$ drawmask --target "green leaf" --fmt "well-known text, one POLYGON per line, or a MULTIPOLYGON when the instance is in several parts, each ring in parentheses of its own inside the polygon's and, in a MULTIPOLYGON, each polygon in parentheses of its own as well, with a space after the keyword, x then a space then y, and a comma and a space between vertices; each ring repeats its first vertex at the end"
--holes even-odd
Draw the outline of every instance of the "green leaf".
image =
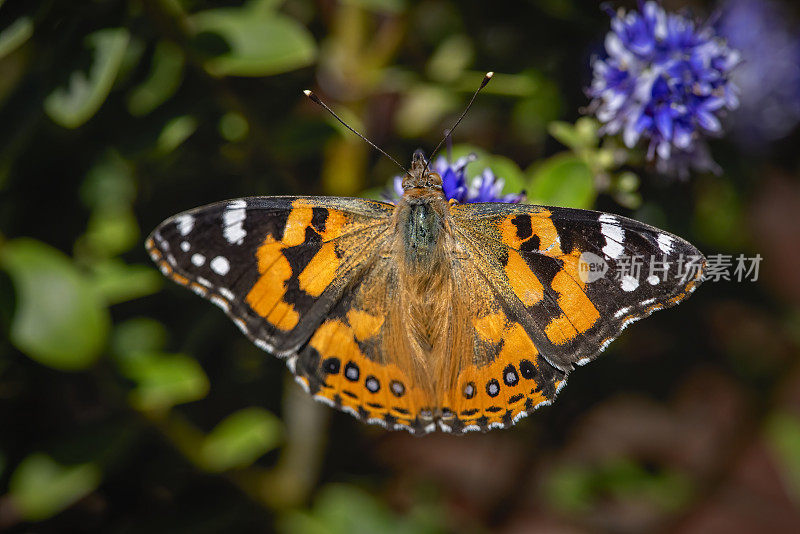
POLYGON ((137 384, 130 396, 131 404, 136 408, 144 411, 159 410, 166 410, 175 405, 199 400, 205 397, 209 389, 209 382, 207 376, 197 361, 187 355, 137 351, 123 355, 118 360, 122 373, 137 384))
POLYGON ((158 152, 162 154, 167 154, 173 151, 191 136, 196 130, 198 126, 197 119, 190 115, 184 115, 172 119, 165 125, 160 134, 156 144, 158 152))
POLYGON ((590 209, 594 202, 596 194, 592 172, 583 160, 568 153, 562 153, 549 158, 532 170, 529 185, 527 198, 533 203, 556 206, 590 209))
POLYGON ((474 56, 474 52, 471 41, 466 35, 460 34, 456 34, 443 41, 437 48, 435 52, 429 60, 426 69, 428 76, 433 80, 445 83, 453 82, 459 78, 473 60, 474 56))
POLYGON ((765 427, 766 431, 766 440, 771 450, 778 461, 779 471, 795 502, 800 503, 800 419, 794 414, 786 412, 777 412, 770 416, 765 427))
POLYGON ((21 17, 12 23, 0 33, 0 60, 18 48, 28 40, 33 34, 34 26, 32 20, 28 17, 21 17))
POLYGON ((239 113, 235 112, 228 112, 221 117, 219 124, 219 130, 221 135, 227 140, 231 142, 237 142, 245 139, 249 131, 249 125, 247 119, 239 113))
POLYGON ((204 64, 205 69, 214 76, 265 76, 281 73, 310 65, 316 57, 316 45, 310 32, 295 20, 272 9, 271 3, 252 1, 240 8, 230 7, 207 10, 192 15, 190 19, 191 26, 196 34, 210 32, 221 36, 229 46, 229 51, 209 59, 204 64))
POLYGON ((355 5, 367 10, 380 13, 395 14, 401 13, 405 10, 407 5, 405 0, 344 0, 343 3, 355 5))
POLYGON ((110 305, 128 301, 155 293, 162 287, 163 277, 151 267, 143 265, 129 265, 117 257, 93 264, 92 279, 94 290, 110 305))
POLYGON ((34 453, 25 458, 14 471, 9 482, 9 496, 24 520, 40 521, 48 518, 60 512, 96 489, 101 480, 101 471, 95 464, 90 463, 68 466, 59 464, 48 455, 41 453, 34 453))
POLYGON ((90 34, 86 39, 87 46, 94 50, 93 61, 88 74, 78 71, 72 73, 68 88, 59 88, 52 92, 44 101, 45 110, 52 120, 67 128, 76 128, 84 123, 94 115, 105 100, 114 82, 125 55, 125 51, 129 41, 129 32, 123 28, 108 28, 90 34))
POLYGON ((456 108, 458 101, 452 91, 443 88, 439 86, 428 84, 417 84, 407 90, 396 114, 396 129, 403 136, 411 138, 417 138, 428 131, 440 122, 444 114, 456 108))
POLYGON ((355 532, 372 532, 395 533, 404 531, 402 519, 397 517, 376 497, 356 487, 342 484, 331 484, 322 490, 316 500, 312 512, 288 514, 280 530, 287 533, 318 533, 343 534, 355 532))
POLYGON ((705 242, 723 251, 739 251, 746 246, 749 231, 745 221, 744 208, 740 193, 730 180, 706 175, 698 179, 695 183, 695 191, 696 205, 693 223, 693 228, 696 234, 705 242))
POLYGON ((548 129, 551 135, 563 144, 574 150, 585 148, 596 147, 599 141, 597 133, 599 126, 595 120, 587 117, 582 117, 576 121, 575 125, 561 121, 554 121, 550 123, 548 129))
POLYGON ((137 219, 131 208, 126 206, 110 206, 94 210, 89 219, 87 230, 82 239, 85 244, 90 247, 93 253, 106 257, 114 256, 129 250, 138 244, 140 233, 137 219))
POLYGON ((167 340, 167 332, 165 326, 154 319, 146 317, 139 317, 124 321, 115 326, 111 340, 112 353, 117 357, 123 358, 134 355, 138 352, 159 352, 165 347, 167 340))
POLYGON ((128 206, 133 202, 136 196, 136 187, 131 164, 125 160, 115 151, 109 150, 102 155, 87 174, 86 178, 81 186, 80 193, 81 199, 86 206, 92 209, 96 209, 111 206, 128 206))
POLYGON ((156 46, 152 59, 151 69, 147 79, 130 92, 127 102, 129 112, 133 115, 138 116, 146 115, 168 100, 179 88, 182 80, 185 60, 183 52, 178 46, 168 41, 161 41, 156 46))
POLYGON ((209 470, 219 472, 231 469, 245 467, 253 463, 262 455, 278 446, 281 440, 283 427, 281 421, 273 414, 263 409, 253 407, 241 410, 229 416, 221 422, 207 435, 202 446, 201 452, 203 463, 209 470))
POLYGON ((86 368, 96 360, 104 346, 110 325, 108 312, 85 277, 77 271, 70 259, 59 251, 36 240, 21 238, 5 244, 0 251, 0 266, 8 272, 16 288, 17 308, 11 324, 10 339, 15 346, 28 356, 42 364, 62 370, 74 370, 86 368))
POLYGON ((592 506, 594 499, 594 491, 592 487, 592 472, 587 468, 575 465, 565 465, 554 470, 546 480, 546 491, 547 499, 554 508, 563 512, 574 513, 584 512, 592 506))

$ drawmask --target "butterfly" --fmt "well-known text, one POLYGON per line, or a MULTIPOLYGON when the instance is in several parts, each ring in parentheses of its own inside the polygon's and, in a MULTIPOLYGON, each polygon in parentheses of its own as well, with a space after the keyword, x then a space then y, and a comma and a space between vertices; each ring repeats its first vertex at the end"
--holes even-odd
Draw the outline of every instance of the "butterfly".
POLYGON ((395 204, 358 198, 298 196, 250 197, 219 202, 181 213, 162 222, 146 241, 147 252, 165 275, 222 308, 247 337, 264 350, 284 360, 298 383, 318 400, 370 423, 423 435, 437 429, 454 434, 509 427, 538 407, 552 403, 574 367, 591 361, 630 323, 684 300, 701 282, 706 259, 694 246, 679 237, 625 217, 587 210, 504 203, 457 203, 444 197, 441 176, 429 169, 424 156, 418 151, 402 184, 404 194, 395 204))

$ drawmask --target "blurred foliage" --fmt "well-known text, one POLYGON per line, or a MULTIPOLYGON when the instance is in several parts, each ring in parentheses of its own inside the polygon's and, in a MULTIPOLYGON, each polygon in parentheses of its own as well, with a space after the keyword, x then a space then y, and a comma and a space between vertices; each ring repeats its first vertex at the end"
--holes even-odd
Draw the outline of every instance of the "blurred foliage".
POLYGON ((65 466, 58 463, 46 454, 36 453, 27 457, 18 465, 9 482, 9 496, 23 519, 34 521, 45 519, 69 506, 95 489, 100 482, 101 474, 97 466, 90 463, 78 465, 65 466))
MULTIPOLYGON (((716 518, 724 531, 766 528, 780 532, 800 530, 800 349, 797 262, 800 157, 797 133, 755 153, 722 138, 713 149, 724 173, 677 181, 646 166, 642 155, 599 133, 597 121, 585 116, 588 58, 599 52, 609 20, 596 4, 548 0, 508 4, 446 0, 107 0, 103 2, 0 2, 0 329, 0 531, 124 531, 443 532, 456 531, 715 531, 707 526, 716 518), (363 425, 313 402, 287 378, 280 362, 256 349, 215 309, 165 280, 147 259, 141 243, 155 224, 179 211, 221 199, 260 194, 381 195, 399 170, 301 95, 311 87, 349 123, 405 164, 416 147, 430 151, 455 121, 486 70, 497 72, 440 154, 453 160, 474 153, 466 172, 471 180, 488 168, 513 192, 525 191, 531 203, 599 209, 636 217, 686 237, 708 253, 761 253, 765 259, 759 283, 706 284, 690 302, 636 326, 589 369, 576 370, 558 401, 509 431, 457 439, 435 435, 419 439, 363 425)), ((692 4, 710 13, 717 4, 692 4)))
POLYGON ((441 512, 431 504, 422 504, 401 518, 373 495, 351 486, 341 485, 330 485, 322 488, 311 510, 293 512, 284 517, 279 526, 279 530, 287 534, 321 534, 325 533, 336 534, 382 532, 391 534, 446 532, 441 512))
POLYGON ((9 274, 14 282, 18 304, 10 329, 10 339, 18 349, 40 363, 62 370, 75 370, 88 367, 98 358, 106 339, 110 325, 108 312, 91 284, 62 253, 43 243, 31 239, 22 238, 3 244, 0 264, 9 274))

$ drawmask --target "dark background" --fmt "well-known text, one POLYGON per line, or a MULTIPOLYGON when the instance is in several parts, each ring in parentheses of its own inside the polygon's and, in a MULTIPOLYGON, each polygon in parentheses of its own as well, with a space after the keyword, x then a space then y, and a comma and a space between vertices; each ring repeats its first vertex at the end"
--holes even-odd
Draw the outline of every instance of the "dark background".
MULTIPOLYGON (((591 56, 601 53, 610 18, 593 2, 542 0, 522 2, 252 0, 249 4, 190 0, 5 2, 0 10, 0 531, 19 532, 378 532, 660 532, 797 532, 800 528, 800 275, 800 177, 797 128, 753 140, 753 118, 734 113, 724 121, 730 134, 710 144, 723 174, 692 174, 684 180, 655 173, 638 152, 626 152, 615 139, 599 141, 594 123, 584 117, 591 56), (457 437, 439 434, 418 438, 362 424, 305 397, 281 362, 252 346, 219 310, 161 277, 146 257, 142 240, 161 220, 185 209, 236 196, 281 194, 378 195, 398 170, 301 95, 311 87, 356 127, 405 164, 418 146, 430 152, 488 69, 497 73, 455 134, 454 154, 480 153, 469 174, 490 166, 512 192, 527 189, 530 201, 599 209, 637 218, 683 236, 709 254, 763 256, 758 280, 706 282, 689 301, 634 325, 595 362, 574 372, 558 400, 509 430, 457 437)), ((668 10, 690 9, 699 20, 724 11, 729 4, 664 2, 668 10)), ((780 21, 796 36, 800 31, 788 1, 780 21)))

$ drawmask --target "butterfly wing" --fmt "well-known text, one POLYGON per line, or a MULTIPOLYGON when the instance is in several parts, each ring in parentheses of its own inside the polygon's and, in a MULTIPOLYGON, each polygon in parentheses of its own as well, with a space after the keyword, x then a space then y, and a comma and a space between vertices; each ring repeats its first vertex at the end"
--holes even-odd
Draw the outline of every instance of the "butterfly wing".
POLYGON ((508 204, 461 204, 451 208, 455 238, 471 264, 466 273, 491 291, 495 304, 475 311, 475 365, 462 370, 457 386, 449 394, 455 417, 453 429, 506 427, 539 405, 552 401, 575 364, 581 365, 596 357, 627 325, 659 309, 675 305, 689 295, 701 281, 705 260, 699 251, 683 239, 631 219, 593 211, 508 204), (478 353, 478 347, 488 343, 495 349, 478 353), (590 264, 606 267, 592 274, 590 264), (633 266, 640 265, 638 277, 633 266))
POLYGON ((351 282, 367 265, 372 253, 385 237, 394 208, 389 204, 359 199, 324 197, 254 197, 215 203, 176 215, 160 224, 146 241, 146 248, 164 274, 221 307, 253 342, 261 348, 281 357, 293 356, 310 337, 351 282))
POLYGON ((395 251, 391 246, 384 245, 368 267, 353 281, 299 354, 295 371, 298 381, 318 400, 352 415, 365 422, 421 434, 435 430, 435 401, 407 363, 407 326, 396 313, 395 303, 402 298, 398 275, 398 264, 395 251))

